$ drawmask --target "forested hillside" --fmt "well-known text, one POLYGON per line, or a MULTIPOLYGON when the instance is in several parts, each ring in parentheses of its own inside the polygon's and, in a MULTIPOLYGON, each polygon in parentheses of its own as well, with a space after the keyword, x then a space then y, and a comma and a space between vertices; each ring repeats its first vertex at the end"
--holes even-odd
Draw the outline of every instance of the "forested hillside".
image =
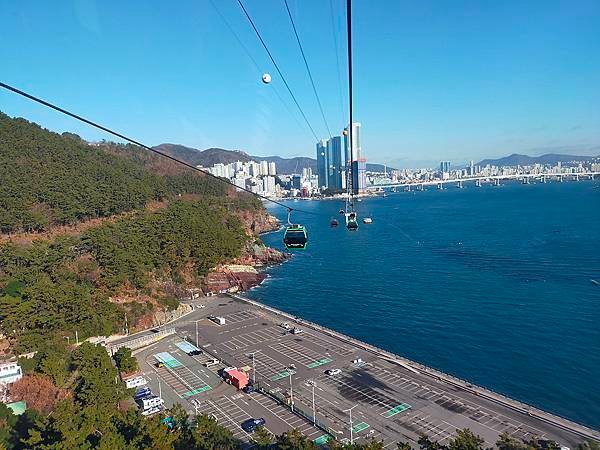
POLYGON ((91 146, 72 134, 57 135, 23 119, 12 119, 0 113, 0 224, 4 244, 0 245, 0 334, 5 337, 13 351, 36 350, 44 340, 79 334, 80 338, 122 332, 127 315, 129 328, 136 326, 136 320, 158 308, 177 306, 173 286, 199 286, 210 268, 238 257, 251 237, 241 218, 264 211, 255 197, 235 193, 219 182, 135 146, 106 142, 91 146), (76 228, 75 232, 47 234, 42 231, 64 224, 76 224, 93 218, 111 218, 93 222, 93 226, 76 228))
POLYGON ((165 162, 132 145, 106 144, 97 146, 89 145, 70 134, 61 135, 51 132, 23 119, 13 119, 0 112, 0 233, 42 231, 54 225, 73 224, 87 219, 111 216, 123 212, 141 208, 153 200, 162 200, 170 195, 189 193, 221 195, 227 190, 216 181, 200 174, 175 168, 173 163, 165 162))

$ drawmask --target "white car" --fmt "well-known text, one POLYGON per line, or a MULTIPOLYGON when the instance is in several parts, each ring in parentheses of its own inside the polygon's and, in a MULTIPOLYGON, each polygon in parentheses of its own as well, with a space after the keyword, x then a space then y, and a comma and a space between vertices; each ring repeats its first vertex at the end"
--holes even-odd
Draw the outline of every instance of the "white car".
POLYGON ((335 368, 334 369, 330 369, 325 371, 325 374, 331 376, 335 376, 341 374, 341 369, 335 368))
POLYGON ((287 330, 291 329, 291 325, 287 322, 284 322, 280 324, 281 327, 287 330))
POLYGON ((303 333, 303 330, 298 328, 294 328, 290 331, 293 332, 291 333, 295 335, 303 333))
POLYGON ((201 309, 206 307, 207 306, 203 304, 199 304, 198 303, 197 308, 201 309))

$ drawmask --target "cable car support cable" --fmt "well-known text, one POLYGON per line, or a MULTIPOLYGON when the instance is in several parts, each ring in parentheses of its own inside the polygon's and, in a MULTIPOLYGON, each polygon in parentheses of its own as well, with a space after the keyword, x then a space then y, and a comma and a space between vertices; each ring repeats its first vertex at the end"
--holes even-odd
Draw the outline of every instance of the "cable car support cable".
POLYGON ((316 134, 306 115, 299 104, 290 87, 285 77, 281 71, 265 42, 241 0, 237 0, 244 13, 251 25, 264 48, 285 85, 293 100, 300 112, 304 120, 311 131, 316 141, 320 141, 316 134))
POLYGON ((0 87, 61 113, 121 139, 179 164, 208 176, 220 182, 244 191, 254 196, 282 207, 289 211, 295 211, 308 214, 327 216, 324 214, 293 208, 281 202, 254 192, 244 187, 240 187, 225 178, 221 178, 184 161, 180 160, 138 141, 83 117, 58 106, 26 92, 0 81, 0 87))
POLYGON ((316 86, 304 51, 300 40, 299 35, 292 16, 289 6, 288 1, 284 0, 285 6, 299 47, 312 87, 314 93, 327 131, 330 138, 332 138, 331 132, 327 121, 325 115, 321 101, 317 92, 316 86))

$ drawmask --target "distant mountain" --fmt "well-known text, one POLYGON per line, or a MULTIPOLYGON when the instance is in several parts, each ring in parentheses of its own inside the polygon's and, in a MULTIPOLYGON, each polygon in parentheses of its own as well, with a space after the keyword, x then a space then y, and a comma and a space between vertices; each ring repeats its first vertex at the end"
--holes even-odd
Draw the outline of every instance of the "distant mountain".
POLYGON ((228 150, 219 148, 210 148, 202 151, 197 149, 176 144, 170 144, 166 143, 153 147, 153 148, 190 164, 206 167, 210 167, 218 163, 227 164, 238 161, 247 162, 252 158, 247 154, 241 151, 228 150))
MULTIPOLYGON (((263 161, 275 162, 278 173, 285 174, 300 173, 303 168, 310 168, 315 172, 317 168, 316 165, 316 159, 308 157, 302 157, 284 158, 277 156, 251 156, 244 152, 236 150, 235 151, 218 148, 212 148, 203 150, 187 147, 182 145, 165 143, 152 147, 174 157, 182 160, 190 164, 206 167, 210 167, 218 163, 227 164, 238 161, 246 162, 251 160, 258 161, 263 161)), ((367 171, 378 172, 384 172, 384 165, 367 163, 367 171)), ((387 167, 388 172, 394 168, 387 167)))
POLYGON ((559 162, 566 163, 577 161, 578 162, 584 162, 600 158, 600 156, 583 156, 560 154, 552 154, 552 153, 539 156, 531 156, 518 154, 514 154, 498 159, 486 159, 479 162, 478 165, 483 166, 489 165, 502 166, 519 166, 538 164, 543 164, 554 165, 559 162))

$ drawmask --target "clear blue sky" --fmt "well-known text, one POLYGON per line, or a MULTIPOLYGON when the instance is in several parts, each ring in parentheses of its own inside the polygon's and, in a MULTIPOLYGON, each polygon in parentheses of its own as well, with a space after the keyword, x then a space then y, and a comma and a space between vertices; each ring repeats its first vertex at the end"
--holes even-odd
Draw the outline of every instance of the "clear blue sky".
MULTIPOLYGON (((432 0, 428 1, 354 0, 355 68, 355 120, 363 123, 363 149, 370 161, 411 165, 448 159, 456 163, 517 152, 540 154, 545 152, 600 153, 600 1, 551 1, 432 0)), ((243 150, 257 155, 314 156, 314 139, 303 122, 235 0, 214 0, 262 68, 258 71, 207 0, 170 2, 93 0, 49 1, 35 0, 24 2, 3 1, 0 17, 0 79, 78 112, 151 145, 169 141, 199 148, 215 146, 243 150), (260 82, 261 71, 272 73, 273 83, 267 87, 260 82), (282 104, 273 89, 282 95, 287 107, 282 104)), ((342 115, 329 0, 289 0, 332 130, 340 130, 348 120, 342 115)), ((282 0, 244 0, 319 136, 327 135, 319 113, 282 0)), ((55 131, 73 131, 90 140, 109 137, 7 92, 0 92, 0 109, 10 115, 23 116, 55 131)), ((337 39, 345 38, 344 0, 333 0, 337 39)), ((345 95, 345 45, 340 45, 345 95)))

